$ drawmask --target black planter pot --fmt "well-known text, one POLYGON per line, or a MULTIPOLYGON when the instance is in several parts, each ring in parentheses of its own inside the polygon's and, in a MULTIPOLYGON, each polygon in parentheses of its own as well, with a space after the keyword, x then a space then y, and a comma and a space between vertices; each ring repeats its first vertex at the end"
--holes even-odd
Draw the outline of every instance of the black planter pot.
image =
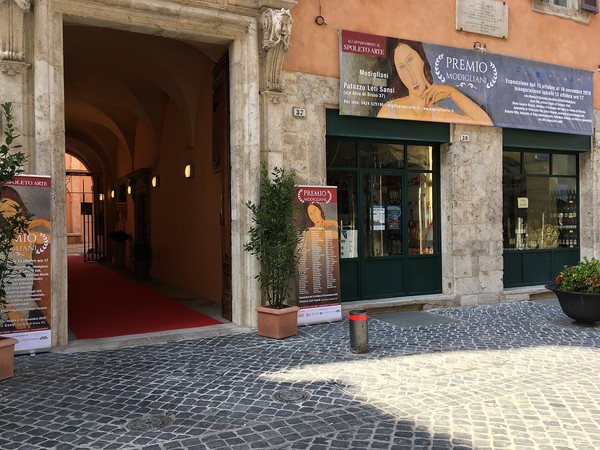
POLYGON ((558 290, 556 285, 547 285, 545 288, 554 292, 565 315, 577 321, 585 323, 594 323, 600 321, 600 293, 593 293, 571 292, 558 290))

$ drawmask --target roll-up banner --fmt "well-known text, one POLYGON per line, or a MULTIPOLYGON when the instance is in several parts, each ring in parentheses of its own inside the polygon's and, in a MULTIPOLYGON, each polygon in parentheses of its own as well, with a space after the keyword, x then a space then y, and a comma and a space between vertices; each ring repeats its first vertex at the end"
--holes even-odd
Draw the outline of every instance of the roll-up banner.
POLYGON ((15 263, 15 271, 9 279, 10 283, 6 287, 6 298, 0 301, 0 336, 16 338, 15 352, 47 349, 51 347, 51 284, 50 280, 51 256, 51 177, 34 175, 20 175, 0 188, 0 217, 14 212, 14 206, 19 205, 33 215, 26 232, 21 234, 14 240, 10 257, 15 263))
POLYGON ((584 70, 477 51, 343 30, 340 33, 340 114, 381 118, 484 125, 586 135, 593 135, 592 72, 584 70))
POLYGON ((337 188, 328 186, 297 186, 296 204, 298 204, 296 222, 299 235, 299 259, 297 283, 297 303, 300 308, 298 315, 298 324, 303 325, 342 320, 341 307, 339 261, 339 234, 337 214, 337 188))

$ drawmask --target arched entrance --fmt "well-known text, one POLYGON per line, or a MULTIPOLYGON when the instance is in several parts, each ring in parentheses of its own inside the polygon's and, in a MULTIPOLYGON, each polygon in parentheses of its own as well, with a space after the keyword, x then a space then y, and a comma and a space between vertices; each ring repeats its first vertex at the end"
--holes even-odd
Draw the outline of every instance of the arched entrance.
POLYGON ((103 208, 104 196, 94 196, 94 177, 85 164, 74 155, 67 154, 65 162, 66 178, 66 217, 68 254, 81 254, 87 259, 100 260, 104 259, 105 247, 103 221, 103 208))
MULTIPOLYGON (((107 237, 119 232, 127 234, 123 269, 135 270, 141 250, 152 256, 150 277, 164 288, 168 286, 187 300, 196 299, 200 305, 218 307, 231 319, 231 305, 222 304, 223 288, 223 253, 231 234, 222 232, 229 223, 228 215, 229 189, 229 162, 228 137, 228 99, 227 62, 228 46, 198 43, 101 27, 66 24, 64 28, 65 133, 66 151, 86 161, 94 180, 93 203, 102 207, 102 214, 96 218, 95 241, 106 243, 104 262, 109 268, 121 260, 116 242, 107 237)), ((109 289, 120 290, 119 284, 109 289)))
MULTIPOLYGON (((35 142, 36 160, 39 170, 52 176, 53 239, 52 288, 53 316, 52 347, 68 346, 68 287, 64 160, 66 151, 82 156, 71 148, 76 142, 79 150, 90 147, 90 141, 104 147, 102 153, 91 152, 86 161, 92 167, 91 159, 95 157, 104 168, 111 164, 105 157, 124 141, 125 136, 122 132, 112 133, 113 138, 98 141, 98 137, 117 130, 104 113, 98 114, 99 121, 89 120, 89 112, 100 112, 93 108, 86 109, 78 98, 71 95, 78 87, 68 75, 71 69, 77 71, 95 62, 86 57, 80 61, 69 58, 69 37, 65 32, 69 27, 100 28, 143 36, 160 37, 198 49, 221 47, 228 52, 230 103, 229 122, 232 126, 227 136, 232 155, 230 167, 233 181, 229 183, 231 210, 224 210, 222 216, 226 225, 231 214, 231 313, 233 325, 256 326, 255 308, 260 304, 260 290, 254 277, 259 268, 255 258, 245 253, 243 247, 251 220, 245 210, 244 202, 258 199, 259 186, 256 175, 261 159, 261 101, 259 79, 262 72, 259 63, 259 26, 260 7, 277 7, 276 1, 231 8, 221 5, 209 7, 194 3, 166 2, 139 2, 119 4, 118 10, 110 3, 82 0, 49 3, 34 9, 35 21, 41 25, 35 39, 38 45, 36 55, 36 102, 32 121, 39 132, 35 142), (96 131, 83 142, 81 132, 96 131)), ((123 214, 130 214, 126 175, 137 169, 131 167, 124 175, 110 170, 104 174, 105 192, 127 200, 118 208, 123 214), (110 173, 119 178, 108 179, 110 173)), ((170 234, 185 254, 195 254, 202 246, 192 247, 186 236, 198 233, 198 229, 180 226, 170 234)), ((110 48, 104 40, 91 46, 89 41, 74 45, 82 54, 102 51, 122 54, 121 42, 112 40, 110 48)), ((159 140, 134 140, 141 145, 157 142, 166 147, 175 148, 185 133, 163 134, 159 140)), ((181 103, 170 102, 162 119, 183 127, 186 123, 174 115, 181 103)), ((159 191, 163 193, 161 214, 173 217, 178 213, 169 202, 162 187, 152 191, 153 202, 159 191)), ((170 74, 177 73, 187 61, 166 67, 144 66, 144 70, 170 74)), ((170 153, 160 159, 181 171, 180 162, 170 153)), ((119 76, 119 68, 109 67, 105 58, 95 63, 119 76)), ((115 206, 106 209, 106 224, 116 219, 115 206)), ((147 98, 151 95, 142 85, 134 84, 138 93, 147 98)), ((198 168, 206 167, 195 161, 195 180, 199 179, 198 168)), ((132 164, 132 158, 119 158, 120 164, 132 164)), ((203 270, 197 260, 192 262, 197 273, 203 270)), ((202 204, 195 199, 191 205, 196 211, 202 204)), ((101 90, 95 97, 105 106, 101 90)), ((116 114, 115 118, 126 119, 129 114, 116 114)), ((215 77, 201 79, 203 86, 215 77)), ((164 186, 165 178, 160 174, 160 187, 164 186)), ((171 263, 170 259, 160 258, 165 265, 171 263)), ((140 154, 136 147, 133 164, 140 154)), ((131 60, 138 64, 140 59, 133 55, 131 60)), ((152 207, 151 214, 157 213, 159 207, 152 207)), ((195 198, 180 189, 188 199, 195 198)), ((80 77, 81 82, 88 83, 88 78, 80 77)), ((152 240, 157 237, 153 229, 152 240)))

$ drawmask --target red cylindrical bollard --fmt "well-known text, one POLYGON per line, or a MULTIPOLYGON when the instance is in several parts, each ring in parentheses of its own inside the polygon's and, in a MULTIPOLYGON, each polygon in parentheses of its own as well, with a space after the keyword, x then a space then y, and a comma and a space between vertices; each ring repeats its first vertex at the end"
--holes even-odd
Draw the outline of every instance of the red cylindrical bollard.
POLYGON ((362 309, 360 310, 356 310, 350 311, 348 317, 350 329, 350 337, 351 347, 350 351, 354 353, 364 353, 368 352, 368 318, 366 310, 362 309))

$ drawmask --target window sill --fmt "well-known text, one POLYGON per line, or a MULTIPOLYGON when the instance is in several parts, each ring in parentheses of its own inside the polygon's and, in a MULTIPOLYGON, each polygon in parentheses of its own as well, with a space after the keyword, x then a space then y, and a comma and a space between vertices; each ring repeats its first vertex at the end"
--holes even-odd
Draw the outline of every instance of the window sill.
MULTIPOLYGON (((552 15, 575 21, 580 23, 587 24, 589 23, 590 16, 590 12, 576 9, 573 7, 568 7, 558 6, 546 3, 541 0, 532 0, 532 10, 540 13, 552 15)), ((574 0, 575 2, 579 0, 574 0)))

